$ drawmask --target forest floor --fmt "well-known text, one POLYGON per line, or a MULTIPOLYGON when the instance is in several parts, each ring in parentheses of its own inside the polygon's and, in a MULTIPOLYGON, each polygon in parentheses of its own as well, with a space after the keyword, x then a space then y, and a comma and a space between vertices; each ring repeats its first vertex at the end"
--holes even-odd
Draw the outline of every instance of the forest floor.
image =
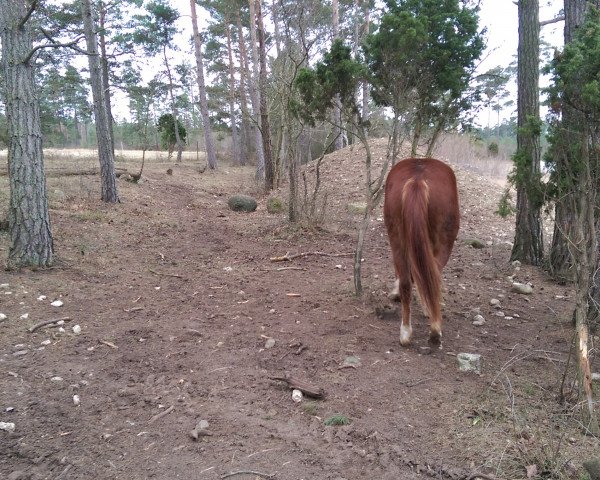
MULTIPOLYGON (((444 338, 442 350, 427 348, 427 320, 415 304, 413 345, 400 347, 397 307, 386 298, 394 278, 380 206, 372 217, 363 256, 362 277, 365 292, 361 299, 353 295, 352 257, 361 216, 348 212, 347 203, 362 201, 362 150, 349 148, 324 158, 321 191, 328 195, 322 225, 288 226, 285 213, 268 214, 264 196, 254 213, 234 213, 226 205, 231 193, 258 194, 252 168, 223 165, 216 171, 200 172, 194 156, 177 165, 149 154, 140 184, 119 180, 121 204, 102 205, 98 175, 48 177, 48 187, 57 266, 44 271, 0 272, 0 312, 8 317, 0 323, 0 421, 15 425, 14 432, 0 431, 0 479, 217 479, 221 478, 326 479, 453 479, 586 478, 581 464, 600 452, 599 439, 585 435, 578 418, 570 349, 573 331, 570 321, 574 296, 571 287, 554 284, 542 270, 509 263, 514 219, 495 216, 502 180, 487 178, 464 167, 456 168, 461 198, 461 232, 445 271, 444 338), (298 404, 292 400, 290 387, 280 378, 287 374, 324 391, 322 400, 305 396, 298 404), (459 371, 456 355, 462 352, 482 355, 481 375, 459 371), (532 295, 511 294, 509 277, 534 286, 532 295), (64 325, 28 329, 42 321, 66 318, 64 325), (305 254, 285 263, 270 260, 287 253, 305 254), (481 239, 486 248, 474 249, 466 240, 481 239), (486 318, 483 325, 472 325, 476 312, 486 318)), ((47 155, 46 169, 95 167, 92 156, 60 158, 47 155)), ((0 213, 7 210, 6 177, 0 177, 0 213)), ((136 172, 139 161, 121 159, 117 166, 136 172)), ((8 239, 6 233, 0 234, 0 258, 7 257, 8 239)), ((374 148, 376 160, 385 156, 385 145, 378 141, 374 148)), ((308 165, 306 176, 314 179, 315 165, 308 165)), ((286 201, 285 188, 274 193, 286 201)))

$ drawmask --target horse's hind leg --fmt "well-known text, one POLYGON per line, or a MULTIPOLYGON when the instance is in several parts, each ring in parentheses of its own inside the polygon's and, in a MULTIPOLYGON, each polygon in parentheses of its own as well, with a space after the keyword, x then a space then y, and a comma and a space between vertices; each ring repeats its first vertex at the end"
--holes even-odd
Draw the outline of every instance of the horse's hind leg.
POLYGON ((406 346, 410 344, 412 335, 412 329, 410 308, 412 293, 412 283, 409 277, 407 278, 399 279, 399 294, 401 303, 402 315, 402 320, 400 334, 400 342, 402 346, 406 346))

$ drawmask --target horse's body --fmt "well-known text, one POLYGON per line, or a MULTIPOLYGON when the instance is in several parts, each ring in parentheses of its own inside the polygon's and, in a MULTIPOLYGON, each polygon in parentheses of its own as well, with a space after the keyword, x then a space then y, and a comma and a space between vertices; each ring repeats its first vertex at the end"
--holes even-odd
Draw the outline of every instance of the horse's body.
POLYGON ((410 343, 412 332, 410 313, 410 304, 412 296, 412 284, 415 283, 422 304, 430 317, 430 343, 439 344, 441 340, 441 270, 447 263, 459 229, 459 204, 456 180, 453 170, 443 162, 429 158, 410 158, 401 161, 392 168, 388 175, 385 188, 384 217, 392 253, 396 275, 396 287, 392 295, 395 299, 400 299, 402 306, 402 320, 400 342, 404 346, 410 343))

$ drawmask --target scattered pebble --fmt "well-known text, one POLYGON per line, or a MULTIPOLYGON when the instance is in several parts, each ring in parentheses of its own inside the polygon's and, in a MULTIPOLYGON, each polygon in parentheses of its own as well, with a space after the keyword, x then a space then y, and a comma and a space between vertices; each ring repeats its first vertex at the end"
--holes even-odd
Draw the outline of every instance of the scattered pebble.
POLYGON ((59 376, 55 376, 50 379, 53 382, 62 382, 63 380, 63 378, 59 376))
POLYGON ((456 357, 458 362, 460 371, 469 372, 471 371, 480 374, 481 372, 481 355, 477 354, 463 353, 459 353, 456 357))
POLYGON ((24 313, 26 314, 22 314, 20 317, 21 320, 25 320, 28 319, 29 315, 29 313, 24 313))
POLYGON ((0 284, 0 289, 5 289, 9 288, 9 284, 7 283, 2 283, 4 284, 0 284))
POLYGON ((296 403, 298 403, 302 401, 303 395, 301 391, 297 389, 294 389, 292 392, 292 400, 296 403))
POLYGON ((65 329, 63 327, 59 327, 58 330, 59 333, 65 333, 65 329))
POLYGON ((265 349, 269 349, 274 347, 276 342, 274 338, 268 338, 265 343, 264 347, 265 349))
POLYGON ((2 321, 7 319, 7 315, 6 315, 2 313, 0 313, 0 321, 2 321))
POLYGON ((79 395, 75 394, 74 396, 73 394, 73 403, 75 406, 79 406, 80 404, 80 399, 79 395))
POLYGON ((16 427, 14 423, 10 422, 0 422, 0 430, 8 432, 14 432, 16 427))
POLYGON ((490 305, 495 306, 499 306, 500 304, 501 303, 499 299, 493 298, 490 301, 490 305))
POLYGON ((11 355, 16 356, 22 356, 27 354, 28 352, 28 350, 20 350, 15 352, 11 355))
POLYGON ((82 334, 81 333, 82 330, 80 325, 74 325, 72 328, 73 333, 76 335, 82 334))
POLYGON ((533 288, 531 285, 514 282, 511 287, 511 292, 527 295, 533 293, 533 288))
POLYGON ((483 316, 481 315, 476 315, 472 324, 476 326, 481 326, 485 324, 486 322, 483 316))
POLYGON ((190 435, 194 440, 198 440, 199 437, 204 436, 210 436, 213 434, 208 430, 209 426, 209 422, 205 420, 200 420, 196 425, 192 431, 191 430, 190 435))
POLYGON ((47 297, 44 295, 39 295, 41 296, 37 297, 37 300, 40 301, 46 300, 47 297))
POLYGON ((41 345, 46 346, 51 344, 51 340, 49 339, 47 339, 43 341, 42 340, 41 345))
POLYGON ((498 311, 494 313, 496 314, 495 315, 500 317, 504 317, 505 315, 503 311, 498 311))
POLYGON ((63 306, 64 302, 60 300, 56 300, 52 302, 51 301, 51 306, 58 307, 59 307, 63 306))

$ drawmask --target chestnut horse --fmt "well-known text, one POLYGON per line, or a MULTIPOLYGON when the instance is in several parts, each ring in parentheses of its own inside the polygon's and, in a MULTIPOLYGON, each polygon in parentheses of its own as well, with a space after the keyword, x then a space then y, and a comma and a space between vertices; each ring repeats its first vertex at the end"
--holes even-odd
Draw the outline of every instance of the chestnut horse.
POLYGON ((412 332, 410 309, 413 282, 415 283, 421 302, 430 319, 430 332, 429 341, 434 344, 441 343, 441 270, 447 263, 459 229, 459 204, 456 180, 453 170, 446 164, 433 158, 409 158, 399 162, 390 170, 385 187, 384 216, 393 258, 396 276, 395 288, 390 297, 402 303, 402 318, 400 342, 404 347, 410 343, 412 332))

